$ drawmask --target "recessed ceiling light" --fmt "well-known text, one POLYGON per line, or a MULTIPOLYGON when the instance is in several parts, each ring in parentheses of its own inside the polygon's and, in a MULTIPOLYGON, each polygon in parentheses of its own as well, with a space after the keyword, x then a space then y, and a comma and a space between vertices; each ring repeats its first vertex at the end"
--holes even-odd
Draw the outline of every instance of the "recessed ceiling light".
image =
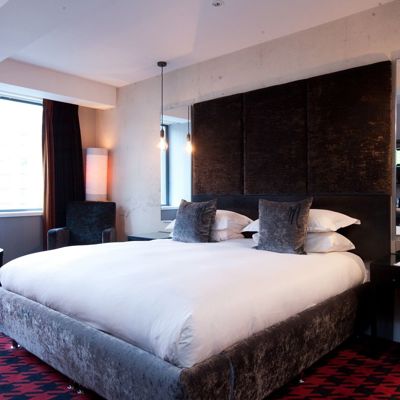
POLYGON ((224 5, 224 4, 223 0, 213 0, 212 3, 213 6, 216 7, 220 7, 224 5))

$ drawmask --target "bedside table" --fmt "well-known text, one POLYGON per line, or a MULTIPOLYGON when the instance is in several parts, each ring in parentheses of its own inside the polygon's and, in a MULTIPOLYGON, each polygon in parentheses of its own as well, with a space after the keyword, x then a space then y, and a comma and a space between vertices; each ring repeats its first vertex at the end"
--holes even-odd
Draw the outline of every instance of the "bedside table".
POLYGON ((170 237, 170 232, 167 232, 160 231, 156 232, 153 232, 140 234, 132 235, 128 235, 128 241, 149 241, 159 239, 169 239, 170 237))
POLYGON ((374 339, 378 336, 393 340, 394 312, 395 290, 400 287, 400 265, 394 265, 400 261, 400 253, 398 254, 390 254, 381 259, 374 261, 370 264, 370 277, 372 292, 372 315, 371 334, 374 339))

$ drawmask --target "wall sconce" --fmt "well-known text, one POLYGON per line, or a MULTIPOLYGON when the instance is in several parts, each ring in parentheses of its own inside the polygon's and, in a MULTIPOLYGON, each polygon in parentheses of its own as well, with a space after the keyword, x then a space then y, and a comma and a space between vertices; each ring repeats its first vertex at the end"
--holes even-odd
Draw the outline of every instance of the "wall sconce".
POLYGON ((86 148, 86 200, 93 201, 107 201, 107 178, 108 156, 108 150, 103 148, 86 148))
POLYGON ((164 128, 164 124, 163 117, 164 117, 163 110, 163 80, 163 68, 167 66, 167 62, 163 61, 157 61, 157 66, 161 68, 161 121, 160 126, 161 124, 160 135, 160 140, 158 146, 161 151, 166 151, 168 147, 168 143, 167 142, 164 128))

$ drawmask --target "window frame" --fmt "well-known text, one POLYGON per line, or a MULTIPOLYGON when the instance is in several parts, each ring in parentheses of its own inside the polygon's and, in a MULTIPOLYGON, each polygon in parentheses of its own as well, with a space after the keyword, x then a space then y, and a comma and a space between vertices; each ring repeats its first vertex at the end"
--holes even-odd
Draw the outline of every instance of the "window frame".
POLYGON ((164 149, 165 155, 165 167, 164 165, 165 175, 164 179, 165 183, 165 197, 166 201, 165 205, 161 200, 161 207, 166 208, 170 207, 170 173, 169 168, 170 170, 169 141, 169 129, 168 125, 164 124, 163 123, 160 127, 164 129, 165 135, 165 139, 168 145, 167 149, 165 151, 164 149))

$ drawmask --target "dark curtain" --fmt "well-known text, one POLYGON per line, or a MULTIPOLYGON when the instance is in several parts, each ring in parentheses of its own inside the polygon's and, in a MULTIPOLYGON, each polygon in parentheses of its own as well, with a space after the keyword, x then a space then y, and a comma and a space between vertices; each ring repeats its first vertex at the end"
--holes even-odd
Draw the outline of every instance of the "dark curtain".
POLYGON ((78 106, 49 100, 43 100, 43 153, 44 175, 45 183, 44 188, 44 234, 47 235, 48 229, 65 226, 66 206, 71 201, 85 200, 84 178, 81 137, 78 113, 78 106))

